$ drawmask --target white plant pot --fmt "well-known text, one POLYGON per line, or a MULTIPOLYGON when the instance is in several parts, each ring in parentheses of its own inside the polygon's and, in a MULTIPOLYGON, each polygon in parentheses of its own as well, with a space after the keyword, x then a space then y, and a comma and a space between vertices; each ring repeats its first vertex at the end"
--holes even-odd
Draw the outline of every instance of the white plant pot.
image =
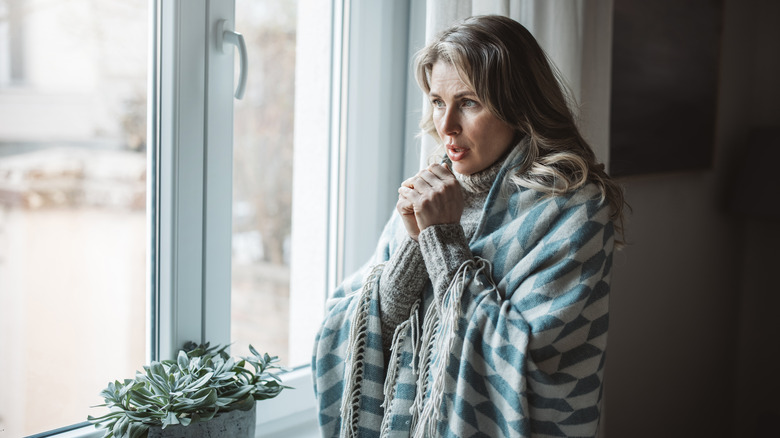
POLYGON ((208 421, 191 424, 187 426, 177 425, 169 426, 164 429, 160 427, 149 427, 148 438, 254 438, 255 434, 256 416, 256 402, 250 411, 242 411, 236 410, 221 414, 208 421))

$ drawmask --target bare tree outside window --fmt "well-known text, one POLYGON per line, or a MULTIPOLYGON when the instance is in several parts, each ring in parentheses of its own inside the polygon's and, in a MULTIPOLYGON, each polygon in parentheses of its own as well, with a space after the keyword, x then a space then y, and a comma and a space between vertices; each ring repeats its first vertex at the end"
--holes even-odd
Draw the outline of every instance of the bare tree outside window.
POLYGON ((246 96, 235 104, 234 142, 233 307, 232 325, 234 349, 241 349, 250 343, 281 357, 286 364, 288 355, 289 275, 289 247, 291 228, 293 152, 293 125, 295 74, 297 2, 286 0, 239 0, 236 5, 237 29, 243 34, 248 47, 249 73, 246 96))

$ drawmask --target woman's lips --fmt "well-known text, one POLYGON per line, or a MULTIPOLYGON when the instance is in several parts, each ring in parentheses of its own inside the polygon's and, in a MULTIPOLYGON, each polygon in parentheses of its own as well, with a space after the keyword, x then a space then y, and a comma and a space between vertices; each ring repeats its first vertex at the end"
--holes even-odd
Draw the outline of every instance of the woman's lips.
POLYGON ((447 145, 447 154, 452 161, 456 162, 461 160, 468 154, 469 150, 468 148, 461 147, 454 145, 447 145))

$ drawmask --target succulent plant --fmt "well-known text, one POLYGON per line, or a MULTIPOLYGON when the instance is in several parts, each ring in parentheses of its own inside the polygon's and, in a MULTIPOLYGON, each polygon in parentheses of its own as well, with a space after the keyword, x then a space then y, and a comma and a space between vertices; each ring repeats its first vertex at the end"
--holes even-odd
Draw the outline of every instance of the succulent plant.
POLYGON ((271 371, 283 369, 277 365, 278 357, 259 353, 250 344, 249 349, 253 356, 232 358, 225 351, 227 347, 209 347, 208 343, 201 345, 189 343, 179 352, 176 360, 155 361, 136 373, 135 378, 112 382, 100 393, 106 402, 95 407, 108 407, 110 412, 98 417, 89 416, 88 420, 97 427, 105 429, 104 438, 146 438, 150 426, 186 425, 209 420, 220 413, 236 410, 250 410, 256 401, 276 397, 287 386, 281 385, 281 379, 271 371))

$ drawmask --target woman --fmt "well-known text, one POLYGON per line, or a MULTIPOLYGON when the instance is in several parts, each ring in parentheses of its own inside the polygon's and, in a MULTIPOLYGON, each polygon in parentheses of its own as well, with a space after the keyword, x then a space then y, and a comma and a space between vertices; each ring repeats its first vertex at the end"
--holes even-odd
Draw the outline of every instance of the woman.
POLYGON ((562 89, 544 52, 525 28, 513 20, 498 16, 473 17, 447 30, 416 56, 417 81, 432 104, 420 126, 446 149, 446 158, 405 181, 399 189, 397 212, 385 228, 373 259, 335 292, 316 342, 313 366, 323 436, 489 436, 596 436, 599 417, 607 328, 609 278, 615 230, 622 217, 623 193, 609 178, 578 131, 562 89))

